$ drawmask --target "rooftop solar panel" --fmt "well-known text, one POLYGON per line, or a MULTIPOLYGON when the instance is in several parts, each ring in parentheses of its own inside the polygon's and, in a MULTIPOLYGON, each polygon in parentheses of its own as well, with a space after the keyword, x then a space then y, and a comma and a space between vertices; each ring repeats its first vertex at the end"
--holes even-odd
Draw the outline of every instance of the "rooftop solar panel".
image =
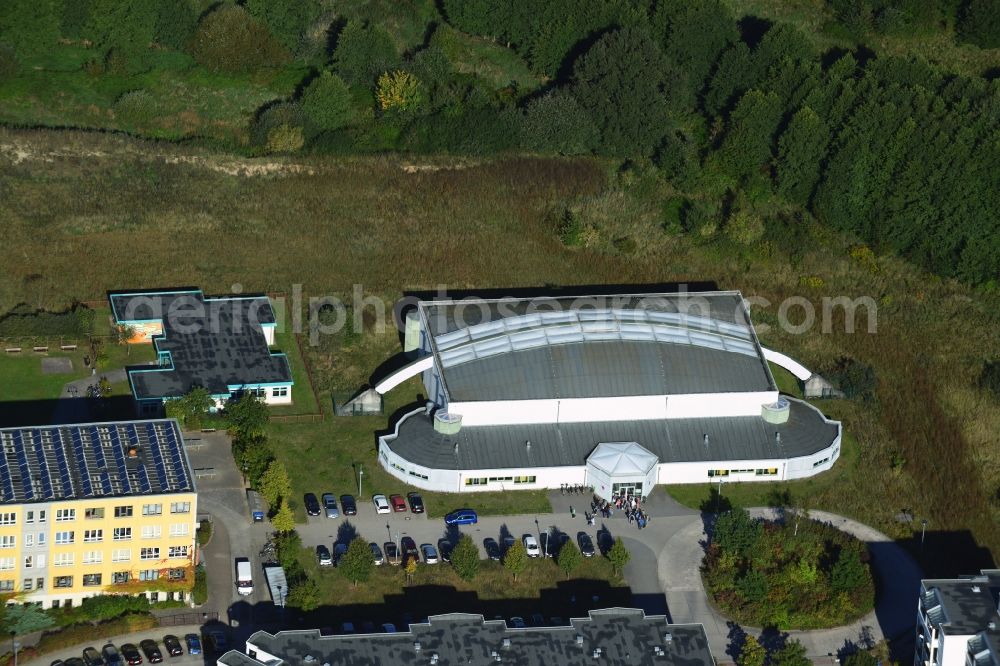
POLYGON ((32 433, 35 443, 34 447, 40 473, 40 477, 42 484, 44 499, 54 499, 50 473, 46 459, 42 441, 41 431, 33 429, 32 433))
POLYGON ((138 471, 138 475, 140 492, 147 493, 151 492, 151 486, 147 470, 145 465, 139 465, 137 469, 138 471))
POLYGON ((5 501, 12 501, 14 498, 14 492, 13 485, 9 468, 5 453, 0 456, 0 483, 2 483, 2 489, 5 501))

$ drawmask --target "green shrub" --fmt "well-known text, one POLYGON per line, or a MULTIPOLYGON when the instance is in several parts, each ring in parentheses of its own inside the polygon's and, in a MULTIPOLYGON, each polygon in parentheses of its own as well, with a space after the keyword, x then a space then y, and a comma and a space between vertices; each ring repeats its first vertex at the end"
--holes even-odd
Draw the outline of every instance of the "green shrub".
POLYGON ((14 78, 19 72, 20 64, 14 48, 4 43, 0 43, 0 82, 14 78))
POLYGON ((351 91, 345 82, 338 76, 325 70, 309 84, 301 94, 301 108, 305 115, 313 126, 320 131, 336 130, 350 123, 353 111, 351 91))
POLYGON ((396 67, 399 63, 399 57, 394 43, 388 32, 381 27, 363 23, 358 21, 349 21, 337 37, 332 62, 335 71, 351 84, 372 87, 380 74, 396 67))
POLYGON ((847 398, 859 398, 867 402, 874 399, 877 382, 874 367, 847 356, 838 359, 825 373, 827 379, 843 392, 847 398))
POLYGON ((521 144, 526 150, 570 155, 590 153, 597 145, 599 140, 599 134, 596 126, 588 113, 580 106, 572 95, 564 92, 556 91, 534 100, 528 104, 521 130, 521 144))
POLYGON ((198 22, 197 17, 189 0, 156 0, 156 15, 154 29, 154 40, 161 44, 178 50, 182 49, 196 30, 198 22))
POLYGON ((201 64, 212 71, 232 73, 243 73, 286 64, 291 58, 289 53, 268 30, 266 26, 251 16, 243 7, 235 5, 223 5, 202 18, 188 46, 189 52, 201 64))
POLYGON ((126 122, 142 125, 148 123, 157 116, 156 101, 150 93, 143 89, 124 92, 115 102, 113 108, 117 117, 126 122))
POLYGON ((750 246, 755 245, 763 237, 765 228, 762 218, 751 210, 737 210, 730 214, 726 222, 724 230, 726 236, 732 241, 741 245, 750 246))
POLYGON ((213 531, 212 523, 208 520, 202 520, 199 524, 197 532, 198 543, 200 547, 203 547, 210 541, 213 531))
POLYGON ((979 378, 979 384, 981 388, 989 392, 996 398, 1000 398, 1000 359, 985 362, 979 378))
POLYGON ((200 605, 205 603, 208 598, 207 575, 205 567, 200 565, 195 569, 195 581, 192 590, 193 601, 195 605, 200 605))
POLYGON ((0 317, 0 338, 36 337, 47 338, 73 337, 78 338, 88 337, 92 332, 94 312, 80 304, 61 312, 50 312, 31 308, 25 304, 21 304, 0 317))
POLYGON ((579 214, 570 210, 566 210, 563 214, 560 220, 557 231, 560 238, 564 245, 571 247, 578 246, 583 243, 583 233, 586 227, 579 214))
POLYGON ((675 196, 668 199, 662 204, 661 213, 663 230, 669 233, 680 233, 683 229, 683 219, 686 209, 689 204, 688 200, 682 196, 675 196))

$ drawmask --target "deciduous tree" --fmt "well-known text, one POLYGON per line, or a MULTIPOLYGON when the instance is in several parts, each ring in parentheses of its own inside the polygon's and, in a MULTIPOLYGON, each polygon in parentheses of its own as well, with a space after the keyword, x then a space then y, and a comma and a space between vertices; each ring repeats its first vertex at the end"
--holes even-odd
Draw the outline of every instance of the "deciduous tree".
POLYGON ((755 637, 751 635, 746 636, 737 661, 738 666, 764 666, 766 658, 766 650, 755 637))
POLYGON ((336 45, 332 59, 334 70, 350 84, 372 87, 381 73, 391 70, 399 64, 399 56, 392 38, 382 27, 355 21, 349 21, 336 38, 336 45))
POLYGON ((515 583, 519 574, 523 573, 528 564, 528 558, 527 553, 523 545, 520 541, 516 541, 507 549, 503 559, 503 565, 512 575, 515 583))
POLYGON ((280 533, 285 533, 292 532, 295 528, 295 521, 294 514, 289 504, 287 499, 283 497, 280 502, 280 506, 276 513, 271 518, 271 523, 275 530, 280 533))
POLYGON ((620 573, 629 562, 631 556, 621 537, 617 537, 612 547, 608 550, 607 557, 612 566, 613 572, 620 573))
POLYGON ((478 573, 480 565, 480 557, 478 549, 470 536, 464 533, 458 541, 452 551, 450 557, 451 563, 456 572, 463 580, 470 581, 474 579, 478 573))
POLYGON ((263 402, 250 392, 243 392, 239 395, 226 402, 224 413, 228 431, 235 437, 252 437, 262 434, 270 418, 267 406, 263 402))
POLYGON ((338 129, 350 123, 352 112, 352 103, 350 90, 345 82, 338 76, 328 71, 324 71, 311 82, 302 93, 301 104, 302 110, 310 121, 317 129, 326 131, 338 129))
POLYGON ((583 558, 577 545, 573 540, 567 540, 559 549, 556 560, 558 566, 563 572, 567 579, 570 575, 581 563, 583 558))
POLYGON ((367 581, 374 569, 374 556, 367 542, 362 537, 356 537, 350 543, 347 550, 337 563, 337 567, 343 574, 356 587, 358 583, 367 581))

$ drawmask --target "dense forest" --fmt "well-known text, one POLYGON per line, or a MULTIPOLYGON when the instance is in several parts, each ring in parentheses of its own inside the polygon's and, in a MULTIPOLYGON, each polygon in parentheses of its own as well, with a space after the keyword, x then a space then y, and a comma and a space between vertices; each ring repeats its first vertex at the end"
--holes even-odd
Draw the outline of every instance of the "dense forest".
POLYGON ((287 93, 255 103, 229 147, 252 154, 409 152, 481 155, 510 151, 571 155, 592 154, 653 167, 673 191, 663 208, 663 228, 708 237, 720 231, 750 245, 778 220, 785 225, 807 218, 856 235, 880 252, 895 252, 938 274, 995 289, 1000 268, 1000 88, 994 70, 947 66, 915 53, 882 53, 869 46, 884 38, 945 34, 955 43, 974 50, 1000 48, 1000 6, 991 0, 819 0, 816 9, 827 18, 823 40, 787 22, 733 14, 723 0, 461 0, 346 3, 346 9, 326 0, 248 0, 238 3, 191 0, 8 0, 0 14, 0 108, 0 120, 19 122, 12 110, 37 95, 50 95, 57 105, 67 98, 95 98, 96 113, 56 117, 52 124, 122 129, 142 135, 198 140, 211 135, 160 124, 170 95, 152 84, 158 70, 183 70, 211 89, 282 82, 287 93), (57 78, 59 90, 44 90, 38 72, 57 78), (105 114, 98 101, 112 100, 105 114))

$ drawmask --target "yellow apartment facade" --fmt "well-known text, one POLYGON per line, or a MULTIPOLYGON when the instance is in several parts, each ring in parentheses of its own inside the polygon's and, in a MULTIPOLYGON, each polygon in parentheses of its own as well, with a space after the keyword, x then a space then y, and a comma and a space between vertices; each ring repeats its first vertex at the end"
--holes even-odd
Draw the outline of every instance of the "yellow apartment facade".
POLYGON ((6 429, 0 430, 0 593, 13 593, 17 602, 39 603, 46 608, 79 604, 85 597, 108 593, 144 594, 152 601, 187 600, 193 581, 196 558, 197 498, 194 479, 176 420, 149 420, 6 429))

